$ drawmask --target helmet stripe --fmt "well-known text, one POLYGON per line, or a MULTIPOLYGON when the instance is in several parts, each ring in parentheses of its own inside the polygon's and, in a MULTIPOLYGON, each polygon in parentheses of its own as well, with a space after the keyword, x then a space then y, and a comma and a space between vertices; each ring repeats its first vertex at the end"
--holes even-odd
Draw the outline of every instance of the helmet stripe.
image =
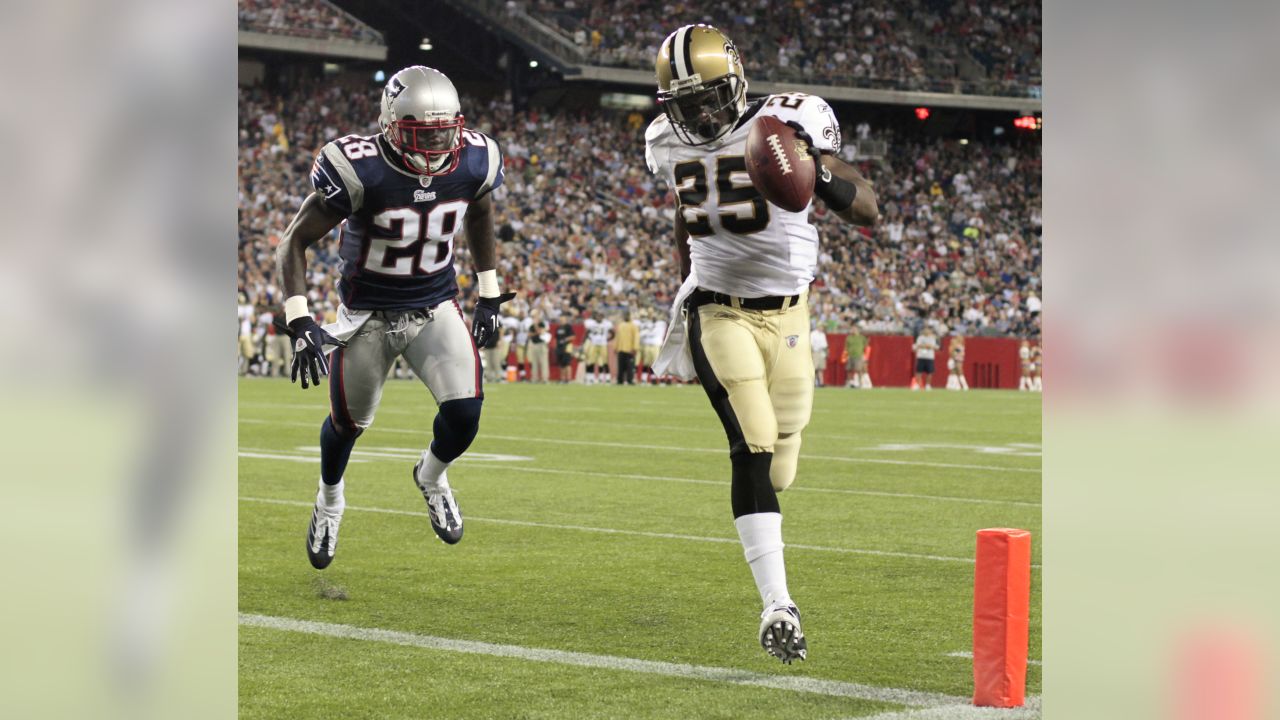
POLYGON ((693 34, 694 26, 687 26, 680 31, 684 33, 682 41, 682 51, 681 55, 684 65, 684 77, 687 78, 693 75, 694 72, 691 59, 691 45, 693 34))
POLYGON ((668 53, 670 68, 671 80, 679 79, 678 65, 676 56, 677 40, 680 30, 678 30, 668 38, 669 45, 668 48, 668 53))

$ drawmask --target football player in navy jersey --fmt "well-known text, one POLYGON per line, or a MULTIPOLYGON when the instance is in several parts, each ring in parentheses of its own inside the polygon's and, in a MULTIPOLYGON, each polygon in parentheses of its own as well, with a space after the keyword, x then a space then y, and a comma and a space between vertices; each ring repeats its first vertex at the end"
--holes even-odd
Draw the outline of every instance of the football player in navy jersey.
POLYGON ((495 140, 465 127, 457 92, 444 73, 419 65, 398 71, 386 85, 381 98, 380 133, 368 136, 347 135, 323 146, 310 173, 314 189, 288 227, 277 252, 277 266, 285 292, 284 315, 296 349, 291 376, 305 388, 329 374, 330 411, 321 428, 321 479, 306 541, 310 564, 321 570, 333 562, 345 503, 343 475, 356 440, 372 423, 391 364, 402 355, 433 396, 438 407, 430 445, 413 469, 413 480, 426 499, 431 525, 444 543, 458 543, 464 526, 445 469, 468 448, 477 433, 483 397, 479 350, 497 342, 500 305, 515 296, 500 291, 497 279, 491 191, 503 183, 503 160, 495 140), (340 306, 336 322, 320 327, 307 303, 306 250, 340 224, 340 306), (459 231, 465 231, 476 272, 478 298, 469 329, 458 303, 452 242, 459 231))

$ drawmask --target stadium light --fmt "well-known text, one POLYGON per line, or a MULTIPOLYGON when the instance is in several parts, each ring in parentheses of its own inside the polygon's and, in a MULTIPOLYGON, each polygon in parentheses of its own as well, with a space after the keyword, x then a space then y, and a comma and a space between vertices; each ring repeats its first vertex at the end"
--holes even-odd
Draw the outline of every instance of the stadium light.
POLYGON ((931 116, 931 111, 926 107, 917 107, 914 111, 917 118, 922 121, 926 120, 931 116))
POLYGON ((962 145, 966 145, 970 142, 969 141, 968 139, 963 138, 959 140, 959 144, 962 145))
POLYGON ((377 82, 385 82, 386 78, 384 70, 377 70, 374 75, 374 80, 377 82))
POLYGON ((531 60, 529 63, 529 67, 532 68, 537 68, 539 64, 537 60, 531 60))

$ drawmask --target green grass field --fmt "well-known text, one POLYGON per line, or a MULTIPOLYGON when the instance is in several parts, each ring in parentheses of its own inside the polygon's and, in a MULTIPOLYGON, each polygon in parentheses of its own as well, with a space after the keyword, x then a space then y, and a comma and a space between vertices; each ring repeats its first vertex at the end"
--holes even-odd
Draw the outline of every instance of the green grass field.
MULTIPOLYGON (((786 667, 765 655, 756 638, 760 602, 731 521, 726 440, 705 397, 698 387, 489 386, 479 438, 448 473, 467 525, 463 542, 450 547, 436 540, 409 472, 428 439, 435 403, 417 381, 389 381, 375 425, 362 436, 347 472, 347 508, 335 563, 322 573, 308 565, 303 542, 318 479, 318 428, 328 409, 325 389, 303 391, 283 380, 244 380, 239 386, 239 487, 240 709, 242 718, 720 718, 988 717, 963 706, 972 689, 970 661, 954 654, 970 650, 974 531, 987 527, 1021 527, 1035 534, 1030 658, 1040 655, 1040 395, 1026 393, 819 389, 794 487, 781 496, 790 591, 803 611, 809 661, 786 667)), ((1028 672, 1028 694, 1040 694, 1040 666, 1028 672)))

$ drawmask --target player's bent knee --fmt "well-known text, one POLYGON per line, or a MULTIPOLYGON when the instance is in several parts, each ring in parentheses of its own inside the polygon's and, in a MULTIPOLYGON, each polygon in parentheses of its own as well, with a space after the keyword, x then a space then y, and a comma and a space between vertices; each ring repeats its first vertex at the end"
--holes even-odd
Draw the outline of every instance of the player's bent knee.
POLYGON ((475 431, 478 427, 481 414, 483 401, 478 398, 465 398, 443 402, 439 407, 439 412, 452 429, 458 432, 464 432, 468 430, 475 431))
POLYGON ((359 437, 372 423, 372 418, 367 422, 361 423, 354 421, 350 423, 345 423, 337 419, 331 414, 329 417, 329 423, 334 432, 343 439, 348 440, 352 440, 359 437))
POLYGON ((770 480, 775 492, 781 492, 787 489, 793 482, 796 476, 801 438, 800 433, 781 434, 775 445, 773 460, 770 466, 770 480))

